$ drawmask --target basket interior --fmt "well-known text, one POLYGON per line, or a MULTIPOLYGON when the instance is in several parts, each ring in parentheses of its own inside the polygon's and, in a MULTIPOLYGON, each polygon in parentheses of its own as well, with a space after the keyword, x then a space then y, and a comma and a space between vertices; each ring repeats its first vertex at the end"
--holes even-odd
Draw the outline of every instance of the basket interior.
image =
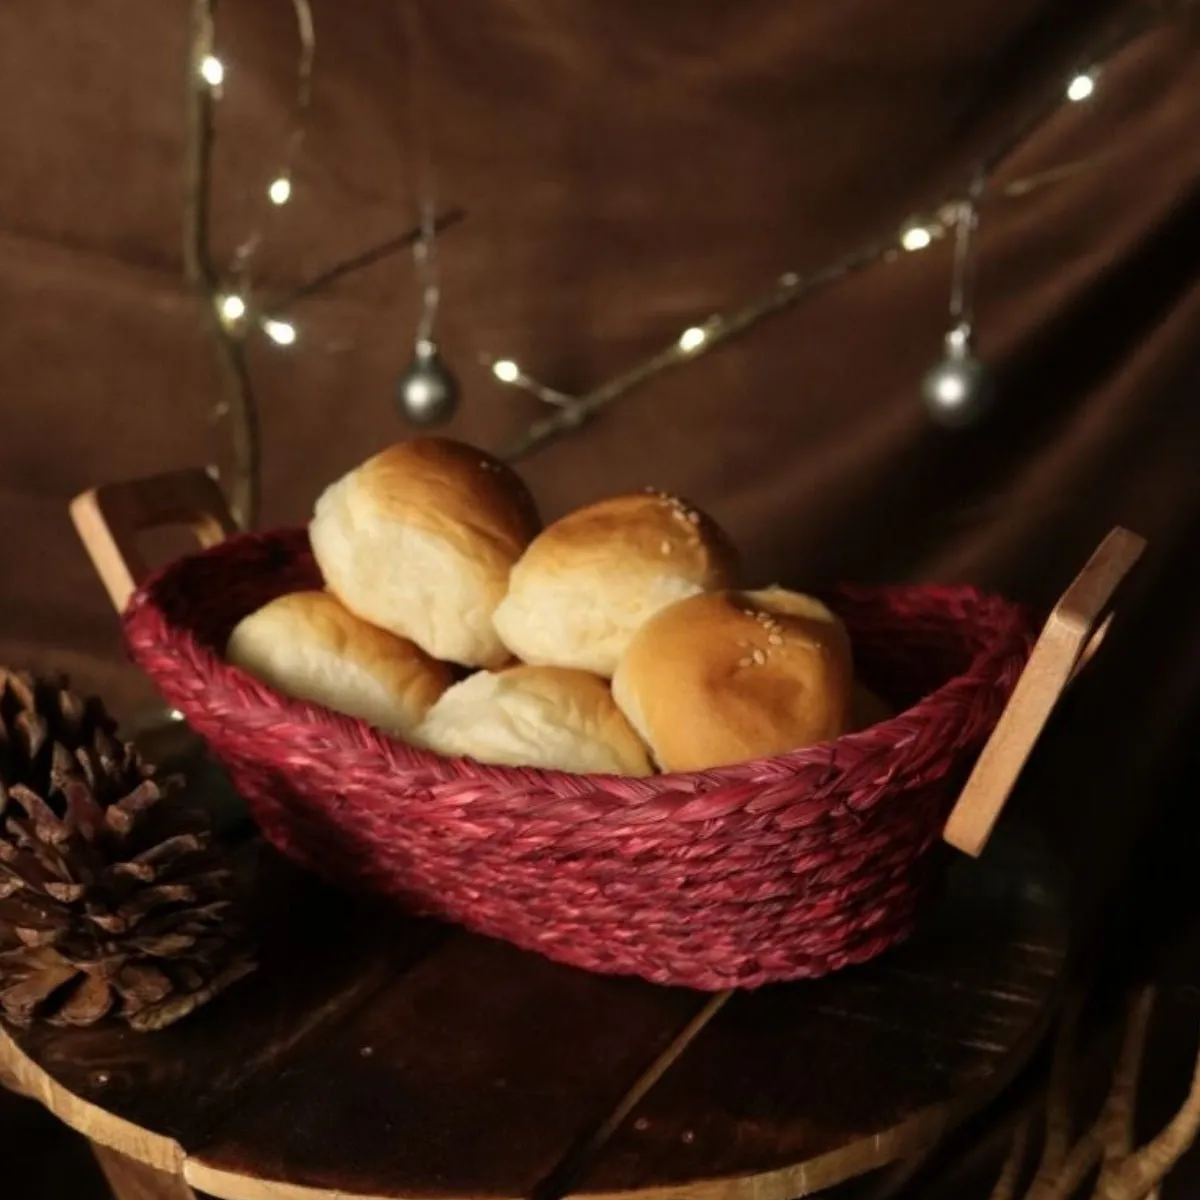
MULTIPOLYGON (((901 712, 972 668, 989 651, 1012 653, 1011 637, 999 636, 1014 620, 1014 606, 967 588, 935 588, 913 585, 886 587, 845 587, 824 594, 822 598, 845 620, 852 639, 857 677, 901 712)), ((235 624, 279 594, 323 587, 304 529, 242 536, 213 549, 175 561, 147 586, 166 622, 220 659, 235 624)))

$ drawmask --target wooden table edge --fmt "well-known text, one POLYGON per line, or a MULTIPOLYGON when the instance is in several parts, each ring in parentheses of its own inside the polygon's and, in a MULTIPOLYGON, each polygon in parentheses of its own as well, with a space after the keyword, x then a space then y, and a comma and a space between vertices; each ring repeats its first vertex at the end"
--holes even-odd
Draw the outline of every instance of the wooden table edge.
MULTIPOLYGON (((814 1193, 897 1161, 930 1143, 994 1099, 1025 1066, 1050 1027, 1060 994, 1046 1007, 1039 1021, 992 1079, 986 1091, 951 1109, 939 1105, 922 1109, 891 1128, 875 1135, 867 1161, 859 1158, 849 1173, 843 1165, 844 1152, 839 1149, 801 1166, 781 1167, 757 1173, 623 1191, 578 1190, 568 1193, 568 1200, 679 1200, 788 1200, 814 1193)), ((14 1090, 33 1099, 83 1137, 222 1200, 333 1200, 429 1200, 427 1195, 357 1193, 244 1175, 206 1164, 202 1154, 188 1155, 178 1143, 113 1115, 62 1087, 18 1048, 6 1031, 0 1028, 0 1079, 14 1090)), ((489 1200, 524 1200, 520 1194, 494 1193, 489 1200)), ((476 1200, 471 1196, 446 1193, 437 1200, 476 1200)))
MULTIPOLYGON (((761 1172, 723 1176, 699 1182, 666 1184, 633 1190, 613 1191, 581 1189, 567 1193, 563 1200, 682 1200, 794 1200, 823 1191, 914 1155, 983 1109, 1003 1092, 1027 1065, 1052 1026, 1064 994, 1064 984, 1061 979, 1035 1025, 981 1091, 955 1104, 926 1106, 873 1137, 871 1151, 864 1156, 859 1150, 852 1169, 846 1169, 844 1146, 797 1166, 784 1166, 761 1172)), ((275 1193, 266 1193, 261 1196, 228 1197, 224 1200, 264 1200, 275 1193)), ((378 1198, 345 1195, 345 1200, 374 1200, 378 1198)), ((464 1197, 438 1197, 442 1200, 474 1200, 464 1197)), ((414 1196, 402 1200, 423 1200, 414 1196)), ((391 1196, 381 1200, 401 1200, 391 1196)))
POLYGON ((108 1112, 94 1103, 83 1099, 59 1084, 50 1073, 39 1066, 20 1049, 6 1029, 0 1026, 0 1079, 14 1091, 38 1102, 59 1120, 92 1143, 111 1149, 139 1163, 168 1175, 180 1177, 186 1157, 184 1150, 174 1139, 153 1132, 108 1112))
MULTIPOLYGON (((806 1164, 696 1182, 668 1184, 622 1191, 568 1190, 566 1200, 792 1200, 829 1188, 917 1153, 994 1100, 1026 1066, 1051 1026, 1062 996, 1062 982, 1018 1049, 1014 1050, 983 1090, 950 1107, 943 1105, 925 1107, 874 1137, 868 1158, 857 1157, 852 1169, 847 1169, 844 1150, 835 1150, 806 1164)), ((223 1200, 430 1200, 428 1193, 363 1193, 247 1176, 205 1163, 202 1153, 183 1157, 183 1178, 191 1187, 223 1200)), ((479 1200, 474 1193, 440 1192, 436 1200, 479 1200)), ((489 1200, 526 1200, 522 1193, 489 1192, 489 1200)))

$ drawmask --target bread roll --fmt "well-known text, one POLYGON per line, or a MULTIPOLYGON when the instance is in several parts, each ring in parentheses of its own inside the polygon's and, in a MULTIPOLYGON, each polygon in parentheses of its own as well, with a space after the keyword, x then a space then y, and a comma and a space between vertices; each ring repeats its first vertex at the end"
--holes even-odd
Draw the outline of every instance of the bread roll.
POLYGON ((498 667, 510 658, 492 626, 492 613, 506 591, 510 570, 539 528, 536 507, 526 487, 510 468, 479 450, 442 438, 416 438, 383 451, 327 488, 317 502, 309 530, 314 554, 329 589, 354 613, 373 624, 410 639, 435 658, 470 666, 498 667))
POLYGON ((664 771, 694 771, 778 754, 840 735, 850 727, 853 674, 849 638, 840 620, 815 599, 778 588, 764 591, 709 593, 678 602, 651 619, 633 638, 613 680, 613 696, 664 771))
POLYGON ((227 644, 226 658, 280 692, 362 719, 391 734, 407 739, 451 682, 450 668, 426 655, 416 645, 370 625, 346 610, 332 595, 324 592, 304 592, 280 596, 245 618, 234 629, 227 644))
POLYGON ((502 641, 523 663, 580 668, 610 678, 633 633, 655 613, 678 600, 702 592, 733 586, 737 559, 727 538, 710 518, 673 497, 652 491, 607 499, 575 511, 549 526, 533 542, 512 571, 508 593, 495 613, 494 623, 502 641))
POLYGON ((451 687, 431 709, 416 737, 422 744, 445 755, 468 756, 486 763, 547 768, 572 772, 643 776, 653 772, 648 752, 615 704, 605 680, 580 670, 520 665, 496 673, 480 672, 451 687))

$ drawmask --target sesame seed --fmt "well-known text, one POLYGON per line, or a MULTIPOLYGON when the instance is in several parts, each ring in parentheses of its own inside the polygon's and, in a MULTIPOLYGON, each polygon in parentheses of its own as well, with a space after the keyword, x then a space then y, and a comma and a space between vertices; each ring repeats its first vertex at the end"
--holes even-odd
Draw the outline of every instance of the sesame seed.
POLYGON ((669 555, 671 552, 671 545, 669 541, 663 540, 661 543, 661 552, 665 555, 669 555))
POLYGON ((753 652, 753 660, 756 664, 763 665, 766 661, 766 654, 760 649, 756 648, 753 652))
POLYGON ((743 668, 751 666, 754 661, 750 658, 743 658, 738 661, 738 666, 743 668))
POLYGON ((783 639, 778 633, 771 633, 768 639, 769 644, 777 646, 783 644, 783 639))

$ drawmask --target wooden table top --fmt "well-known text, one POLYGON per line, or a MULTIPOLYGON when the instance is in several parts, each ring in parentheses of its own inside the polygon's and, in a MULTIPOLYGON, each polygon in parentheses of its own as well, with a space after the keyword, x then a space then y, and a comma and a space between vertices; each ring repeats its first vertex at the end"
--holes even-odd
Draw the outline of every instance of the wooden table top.
POLYGON ((176 1027, 151 1035, 122 1029, 0 1031, 0 1073, 88 1137, 226 1200, 428 1197, 674 1196, 775 1200, 811 1193, 905 1156, 989 1100, 1020 1067, 1045 1029, 1059 994, 1068 943, 1055 865, 1031 844, 999 836, 982 861, 955 860, 944 893, 915 939, 873 963, 826 978, 725 998, 586 974, 504 945, 337 893, 285 864, 252 840, 241 847, 257 877, 256 925, 262 944, 260 972, 176 1027))

